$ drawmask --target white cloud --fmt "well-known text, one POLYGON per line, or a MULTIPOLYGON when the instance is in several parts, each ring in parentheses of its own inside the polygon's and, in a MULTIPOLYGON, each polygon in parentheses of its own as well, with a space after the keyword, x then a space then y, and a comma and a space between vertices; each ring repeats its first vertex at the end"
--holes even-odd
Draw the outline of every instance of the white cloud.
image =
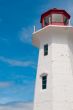
POLYGON ((26 103, 20 102, 22 103, 12 103, 4 105, 0 105, 0 110, 33 110, 33 103, 30 102, 26 103))
POLYGON ((7 63, 12 66, 27 67, 30 66, 30 67, 34 67, 34 62, 32 61, 22 61, 11 59, 7 58, 3 56, 0 56, 0 61, 7 63))
POLYGON ((31 43, 32 39, 32 34, 33 30, 32 32, 32 26, 27 28, 22 28, 20 32, 19 33, 19 38, 21 42, 26 43, 31 43))
MULTIPOLYGON (((23 27, 19 33, 19 40, 24 43, 32 43, 32 35, 34 28, 33 30, 33 26, 29 26, 31 27, 23 27)), ((66 3, 66 4, 65 8, 63 3, 63 7, 61 3, 61 5, 59 4, 60 5, 55 8, 58 8, 67 10, 67 13, 68 11, 71 16, 71 24, 73 24, 73 1, 68 0, 66 3)), ((44 12, 48 10, 49 7, 49 9, 54 8, 52 4, 50 3, 52 2, 48 2, 51 4, 47 5, 48 4, 41 5, 40 9, 39 9, 38 13, 42 14, 44 12)), ((40 22, 39 24, 40 17, 39 20, 33 20, 35 21, 39 21, 35 23, 38 28, 40 27, 40 22)))
POLYGON ((8 82, 0 82, 0 88, 8 87, 12 85, 12 83, 8 82))

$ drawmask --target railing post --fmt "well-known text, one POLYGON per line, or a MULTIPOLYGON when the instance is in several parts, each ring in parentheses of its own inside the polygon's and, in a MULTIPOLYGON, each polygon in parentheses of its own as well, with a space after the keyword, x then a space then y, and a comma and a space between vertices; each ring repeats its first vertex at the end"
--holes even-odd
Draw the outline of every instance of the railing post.
POLYGON ((34 25, 34 32, 36 32, 36 27, 34 25))

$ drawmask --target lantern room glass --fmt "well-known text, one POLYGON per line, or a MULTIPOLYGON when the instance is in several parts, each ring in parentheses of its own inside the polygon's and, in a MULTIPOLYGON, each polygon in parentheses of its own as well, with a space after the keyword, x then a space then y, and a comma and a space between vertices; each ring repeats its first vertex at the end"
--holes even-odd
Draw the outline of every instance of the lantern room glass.
POLYGON ((46 15, 48 16, 44 17, 44 26, 46 26, 52 24, 57 24, 68 25, 69 21, 67 17, 65 15, 61 14, 49 14, 51 15, 46 15))
POLYGON ((52 20, 51 16, 46 16, 44 19, 44 26, 46 26, 52 23, 50 22, 52 21, 51 18, 52 20))
POLYGON ((63 22, 63 15, 61 14, 52 14, 52 22, 57 22, 58 23, 63 22))
POLYGON ((66 26, 69 22, 69 21, 66 16, 62 17, 64 18, 64 23, 66 26))

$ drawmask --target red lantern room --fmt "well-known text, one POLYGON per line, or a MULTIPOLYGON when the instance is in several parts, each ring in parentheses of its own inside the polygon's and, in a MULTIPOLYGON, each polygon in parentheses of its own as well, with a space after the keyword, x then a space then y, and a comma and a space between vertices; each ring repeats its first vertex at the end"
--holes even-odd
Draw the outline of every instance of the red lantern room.
POLYGON ((41 21, 40 21, 42 25, 42 27, 44 27, 48 25, 68 25, 69 23, 70 15, 64 10, 62 10, 54 8, 55 9, 52 9, 46 12, 41 15, 41 21))

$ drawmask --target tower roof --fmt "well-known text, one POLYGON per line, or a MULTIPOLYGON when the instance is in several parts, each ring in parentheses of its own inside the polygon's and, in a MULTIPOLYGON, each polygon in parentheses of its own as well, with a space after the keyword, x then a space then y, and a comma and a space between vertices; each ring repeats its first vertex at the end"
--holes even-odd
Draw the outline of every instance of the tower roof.
POLYGON ((62 9, 52 8, 54 9, 51 9, 47 11, 41 15, 41 20, 40 21, 42 24, 42 19, 46 16, 52 14, 61 14, 65 15, 69 20, 71 16, 64 10, 62 9))

